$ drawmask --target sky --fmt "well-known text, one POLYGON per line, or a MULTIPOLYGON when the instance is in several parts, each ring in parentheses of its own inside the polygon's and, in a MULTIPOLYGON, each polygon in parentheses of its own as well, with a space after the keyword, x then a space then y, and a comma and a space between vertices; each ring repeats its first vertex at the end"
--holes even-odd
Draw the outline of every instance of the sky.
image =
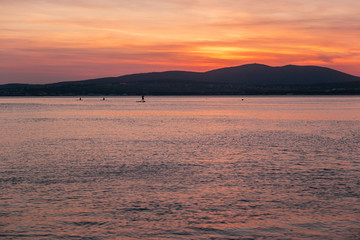
POLYGON ((280 66, 289 64, 302 65, 314 65, 328 67, 351 74, 360 76, 360 0, 354 0, 123 0, 0 0, 0 84, 9 83, 46 83, 77 80, 121 75, 134 73, 173 70, 202 71, 251 63, 260 63, 272 66, 280 66))

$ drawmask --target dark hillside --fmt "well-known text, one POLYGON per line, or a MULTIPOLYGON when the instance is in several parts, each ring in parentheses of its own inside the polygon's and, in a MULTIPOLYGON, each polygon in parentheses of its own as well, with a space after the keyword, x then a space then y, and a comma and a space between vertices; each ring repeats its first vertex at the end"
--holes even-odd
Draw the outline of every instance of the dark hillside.
POLYGON ((37 85, 25 84, 12 84, 0 85, 0 96, 23 96, 94 95, 138 95, 142 94, 163 95, 214 95, 237 94, 340 94, 360 94, 360 78, 328 68, 313 66, 299 66, 289 65, 281 67, 271 67, 266 65, 256 64, 249 64, 240 66, 218 69, 202 73, 197 72, 173 71, 132 74, 123 76, 94 79, 79 81, 62 82, 50 84, 37 85))

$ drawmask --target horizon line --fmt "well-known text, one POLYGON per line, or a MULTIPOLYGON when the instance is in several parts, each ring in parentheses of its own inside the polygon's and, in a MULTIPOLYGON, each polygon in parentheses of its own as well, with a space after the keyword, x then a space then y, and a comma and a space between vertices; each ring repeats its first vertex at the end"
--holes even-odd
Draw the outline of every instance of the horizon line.
POLYGON ((289 66, 302 67, 316 67, 333 70, 341 73, 360 78, 360 76, 355 75, 344 72, 333 68, 316 65, 306 65, 288 64, 276 66, 260 63, 255 62, 253 63, 247 63, 245 64, 232 66, 217 68, 205 71, 198 71, 176 70, 172 70, 158 71, 140 72, 136 72, 122 75, 114 76, 109 76, 90 78, 85 79, 69 80, 45 83, 23 83, 19 82, 9 83, 0 84, 0 86, 9 85, 45 85, 61 83, 74 82, 78 82, 90 80, 96 80, 110 78, 117 78, 127 76, 145 74, 157 73, 178 72, 199 73, 199 74, 224 69, 234 68, 251 65, 259 65, 274 68, 280 68, 289 66))

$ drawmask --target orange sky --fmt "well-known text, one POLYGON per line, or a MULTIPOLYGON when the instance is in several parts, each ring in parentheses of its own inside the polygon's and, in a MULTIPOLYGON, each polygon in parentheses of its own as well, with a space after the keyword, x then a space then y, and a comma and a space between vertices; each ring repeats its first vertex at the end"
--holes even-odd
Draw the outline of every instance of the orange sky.
POLYGON ((32 83, 42 83, 84 79, 108 76, 117 76, 130 73, 171 70, 204 71, 222 67, 240 65, 254 62, 277 66, 289 64, 326 66, 355 75, 360 76, 360 0, 216 0, 53 0, 0 0, 0 84, 13 82, 32 83))

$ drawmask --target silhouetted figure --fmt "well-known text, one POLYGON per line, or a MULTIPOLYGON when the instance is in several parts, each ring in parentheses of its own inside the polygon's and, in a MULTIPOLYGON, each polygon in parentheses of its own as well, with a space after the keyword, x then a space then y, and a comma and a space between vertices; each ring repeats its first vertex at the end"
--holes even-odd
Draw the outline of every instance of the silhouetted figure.
POLYGON ((81 101, 82 99, 80 96, 79 100, 81 101))
POLYGON ((101 99, 104 101, 105 99, 106 98, 101 99))
POLYGON ((244 99, 241 100, 244 101, 244 99))
POLYGON ((140 102, 144 103, 145 102, 144 97, 144 96, 143 94, 141 100, 135 102, 140 102))

